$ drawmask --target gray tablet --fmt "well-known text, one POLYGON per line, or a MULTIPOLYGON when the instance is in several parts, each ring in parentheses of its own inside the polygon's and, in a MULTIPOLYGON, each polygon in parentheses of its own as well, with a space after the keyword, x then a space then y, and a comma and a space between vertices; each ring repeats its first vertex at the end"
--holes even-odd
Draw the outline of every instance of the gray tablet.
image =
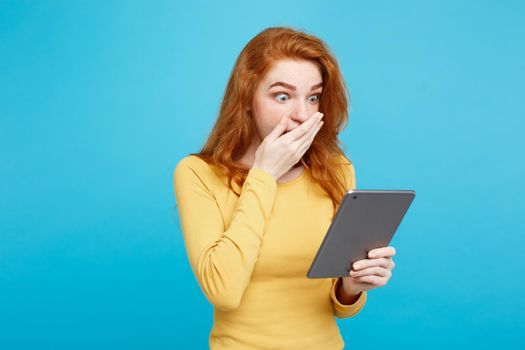
POLYGON ((352 265, 355 261, 367 258, 369 251, 376 248, 388 246, 393 236, 415 196, 415 191, 409 190, 350 190, 345 195, 337 211, 307 274, 307 278, 325 278, 348 277, 352 265))

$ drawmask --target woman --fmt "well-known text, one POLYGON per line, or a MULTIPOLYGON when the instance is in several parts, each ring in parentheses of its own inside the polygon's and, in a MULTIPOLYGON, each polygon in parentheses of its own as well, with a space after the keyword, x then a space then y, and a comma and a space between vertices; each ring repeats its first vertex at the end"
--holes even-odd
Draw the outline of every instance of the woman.
POLYGON ((354 167, 339 147, 338 134, 348 119, 347 89, 335 59, 321 40, 311 35, 286 27, 267 28, 254 37, 240 53, 230 77, 217 121, 203 149, 182 159, 175 168, 174 183, 179 215, 190 265, 205 296, 214 305, 214 321, 209 340, 210 349, 340 349, 345 346, 335 319, 355 316, 365 305, 368 290, 385 285, 391 276, 395 251, 392 246, 369 251, 369 258, 355 263, 348 277, 328 279, 308 279, 306 274, 345 192, 355 187, 354 167))

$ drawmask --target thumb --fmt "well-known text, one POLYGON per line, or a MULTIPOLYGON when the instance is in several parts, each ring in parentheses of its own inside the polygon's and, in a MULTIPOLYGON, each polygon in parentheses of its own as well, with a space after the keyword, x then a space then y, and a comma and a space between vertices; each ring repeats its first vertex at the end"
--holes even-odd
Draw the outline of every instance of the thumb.
POLYGON ((280 121, 269 134, 265 138, 268 142, 272 142, 276 139, 282 134, 286 127, 288 119, 288 116, 283 116, 280 121))

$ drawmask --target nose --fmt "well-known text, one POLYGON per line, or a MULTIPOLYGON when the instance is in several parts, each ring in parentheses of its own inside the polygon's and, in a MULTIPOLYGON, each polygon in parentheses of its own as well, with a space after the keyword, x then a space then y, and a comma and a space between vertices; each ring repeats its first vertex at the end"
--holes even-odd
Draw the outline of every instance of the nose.
POLYGON ((313 112, 313 111, 309 110, 312 109, 307 104, 303 103, 297 103, 299 104, 295 105, 292 111, 290 116, 292 120, 296 122, 293 127, 295 128, 296 127, 306 121, 313 112))

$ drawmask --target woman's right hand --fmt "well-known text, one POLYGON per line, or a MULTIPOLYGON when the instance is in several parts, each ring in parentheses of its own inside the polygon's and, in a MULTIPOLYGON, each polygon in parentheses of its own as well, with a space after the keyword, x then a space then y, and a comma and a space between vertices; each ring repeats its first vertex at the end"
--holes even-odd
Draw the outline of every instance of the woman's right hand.
POLYGON ((282 134, 286 127, 288 117, 284 116, 271 132, 266 136, 257 149, 255 153, 255 159, 252 166, 264 170, 278 179, 290 170, 292 166, 299 162, 312 143, 315 136, 322 126, 324 122, 321 121, 323 114, 317 111, 299 126, 287 133, 283 135, 282 134))

